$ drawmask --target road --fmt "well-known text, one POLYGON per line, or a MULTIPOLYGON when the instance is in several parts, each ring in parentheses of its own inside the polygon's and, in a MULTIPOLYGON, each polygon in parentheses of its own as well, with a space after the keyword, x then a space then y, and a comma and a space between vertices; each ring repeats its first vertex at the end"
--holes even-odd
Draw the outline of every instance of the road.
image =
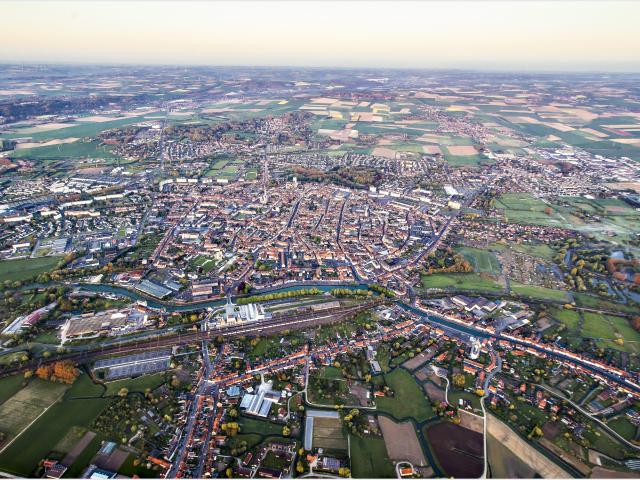
POLYGON ((202 474, 207 456, 213 423, 216 414, 215 407, 218 391, 216 386, 209 386, 208 379, 213 370, 214 364, 218 362, 221 355, 220 349, 213 363, 210 360, 207 339, 202 339, 203 373, 199 380, 196 392, 192 403, 190 406, 187 423, 183 431, 179 445, 176 451, 177 455, 167 473, 166 478, 175 478, 181 467, 186 457, 188 448, 193 438, 193 431, 201 411, 202 402, 207 395, 212 395, 214 398, 214 409, 209 415, 209 423, 205 440, 200 447, 200 453, 198 457, 198 463, 193 478, 202 478, 202 474))
MULTIPOLYGON (((213 427, 214 420, 217 414, 218 388, 217 386, 213 386, 210 393, 213 398, 213 410, 209 413, 207 425, 207 431, 205 441, 202 443, 194 478, 203 478, 204 469, 207 458, 213 427)), ((212 373, 214 364, 217 364, 220 359, 222 353, 222 349, 219 349, 213 364, 210 360, 209 354, 207 346, 207 340, 202 341, 203 356, 205 367, 205 384, 212 373)))
POLYGON ((599 419, 597 418, 567 397, 565 397, 554 390, 547 387, 547 386, 539 384, 533 384, 550 393, 559 398, 565 401, 581 413, 597 423, 609 434, 633 450, 640 451, 640 446, 632 443, 620 435, 599 419))

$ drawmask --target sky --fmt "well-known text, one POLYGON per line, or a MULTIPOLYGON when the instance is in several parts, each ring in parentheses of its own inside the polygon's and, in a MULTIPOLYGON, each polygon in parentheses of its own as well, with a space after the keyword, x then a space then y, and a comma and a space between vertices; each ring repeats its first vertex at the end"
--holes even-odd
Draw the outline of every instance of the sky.
POLYGON ((636 26, 640 15, 640 2, 608 0, 596 1, 566 0, 531 1, 525 0, 505 0, 331 1, 300 0, 180 1, 126 0, 104 1, 6 0, 1 3, 0 61, 11 62, 224 65, 447 68, 464 68, 494 70, 557 70, 640 71, 640 29, 636 26))

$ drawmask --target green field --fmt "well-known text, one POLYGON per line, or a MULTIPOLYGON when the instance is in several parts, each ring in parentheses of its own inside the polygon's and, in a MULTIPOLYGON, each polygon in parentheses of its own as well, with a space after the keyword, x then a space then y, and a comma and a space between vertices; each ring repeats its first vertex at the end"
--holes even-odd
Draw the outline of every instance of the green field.
POLYGON ((637 431, 637 427, 630 422, 626 416, 622 415, 608 421, 607 425, 617 433, 626 439, 630 441, 635 439, 637 431))
POLYGON ((30 279, 42 273, 51 271, 60 261, 60 257, 42 257, 38 258, 30 258, 0 261, 0 281, 10 280, 11 281, 21 281, 30 279))
POLYGON ((579 326, 580 316, 576 311, 565 309, 557 308, 559 309, 550 310, 551 316, 554 319, 566 325, 568 330, 576 333, 577 335, 579 326))
POLYGON ((393 397, 380 397, 376 399, 377 409, 381 412, 386 412, 392 416, 397 420, 402 420, 407 418, 411 418, 418 422, 425 420, 433 416, 433 412, 430 405, 426 399, 423 391, 411 375, 405 370, 401 368, 397 368, 390 373, 384 376, 388 386, 396 393, 393 397))
POLYGON ((505 217, 508 222, 526 224, 565 227, 567 223, 563 216, 555 209, 552 206, 549 214, 545 213, 545 209, 551 206, 541 200, 533 197, 526 193, 506 193, 499 198, 496 203, 497 208, 502 208, 504 212, 505 217))
POLYGON ((1 379, 0 380, 0 405, 6 401, 18 392, 23 388, 24 379, 22 375, 15 375, 1 379))
POLYGON ((0 431, 12 438, 16 436, 33 421, 62 396, 68 386, 63 384, 49 382, 35 378, 30 381, 30 382, 25 388, 21 389, 0 406, 0 431))
POLYGON ((608 238, 607 231, 614 232, 622 241, 631 239, 640 228, 640 220, 635 210, 618 199, 586 199, 582 197, 559 197, 552 203, 534 197, 526 193, 508 193, 502 195, 496 202, 496 207, 503 211, 506 221, 514 223, 547 226, 570 228, 603 240, 608 238))
POLYGON ((598 342, 601 346, 626 351, 630 353, 636 353, 640 352, 640 334, 633 329, 625 318, 588 312, 583 313, 584 320, 581 335, 587 337, 602 341, 598 342), (613 341, 619 338, 624 340, 624 343, 621 345, 613 341))
POLYGON ((550 300, 564 303, 569 301, 569 299, 566 292, 562 290, 546 288, 540 286, 519 284, 521 283, 510 281, 511 293, 523 297, 527 297, 536 300, 550 300))
POLYGON ((626 305, 609 301, 602 298, 583 293, 574 293, 574 297, 578 306, 583 307, 604 310, 615 311, 633 314, 637 313, 637 308, 632 305, 626 305))
POLYGON ((232 176, 238 173, 239 170, 237 166, 233 165, 226 165, 221 171, 221 175, 226 176, 232 176))
POLYGON ((422 277, 422 288, 435 288, 453 290, 485 291, 488 292, 501 292, 503 287, 490 277, 483 277, 478 274, 472 273, 438 273, 430 275, 426 275, 422 277))
POLYGON ((517 252, 526 254, 538 257, 548 261, 552 260, 555 253, 553 249, 546 244, 542 243, 530 243, 532 242, 524 243, 511 242, 507 245, 500 243, 492 243, 491 248, 498 250, 503 250, 508 247, 517 252))
POLYGON ((327 366, 322 369, 321 372, 320 376, 331 380, 342 380, 343 378, 342 371, 338 368, 331 366, 327 366))
POLYGON ((483 157, 479 155, 459 156, 451 155, 446 153, 444 157, 447 163, 453 166, 463 166, 478 165, 483 159, 483 157))
POLYGON ((384 440, 382 438, 366 437, 360 437, 351 435, 350 440, 351 466, 352 474, 354 478, 395 478, 395 471, 392 462, 388 457, 384 440))
POLYGON ((109 147, 100 145, 96 140, 85 142, 79 141, 70 143, 22 149, 11 152, 10 157, 17 159, 52 160, 59 160, 87 158, 96 158, 111 159, 118 158, 111 151, 109 147))
POLYGON ((64 395, 61 401, 57 402, 48 410, 8 447, 0 455, 0 469, 19 475, 26 476, 30 475, 39 463, 67 434, 71 428, 75 426, 89 428, 92 422, 107 405, 110 400, 104 399, 72 399, 80 394, 83 386, 80 378, 64 395))
POLYGON ((473 266, 475 272, 487 272, 497 274, 501 273, 501 267, 496 257, 492 252, 476 248, 466 247, 461 247, 456 249, 459 253, 463 255, 468 262, 473 266))
POLYGON ((65 478, 79 478, 101 447, 101 442, 105 439, 100 435, 96 435, 75 460, 65 473, 65 478))
POLYGON ((602 315, 594 313, 586 312, 583 314, 584 320, 582 331, 582 335, 598 339, 615 339, 614 333, 609 324, 602 315))

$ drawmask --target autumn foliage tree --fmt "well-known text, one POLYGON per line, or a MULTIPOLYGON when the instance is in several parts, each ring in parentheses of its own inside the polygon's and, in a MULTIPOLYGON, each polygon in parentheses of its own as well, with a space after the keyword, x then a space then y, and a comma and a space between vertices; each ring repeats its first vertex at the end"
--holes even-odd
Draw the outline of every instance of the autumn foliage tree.
POLYGON ((50 381, 71 384, 76 380, 80 372, 71 361, 62 361, 40 366, 36 369, 35 374, 38 378, 50 381))

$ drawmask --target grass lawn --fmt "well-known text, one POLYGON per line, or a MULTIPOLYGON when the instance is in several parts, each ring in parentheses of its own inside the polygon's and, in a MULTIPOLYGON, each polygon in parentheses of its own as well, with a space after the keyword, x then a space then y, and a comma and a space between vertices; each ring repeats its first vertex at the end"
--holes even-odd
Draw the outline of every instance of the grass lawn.
POLYGON ((457 248, 456 250, 463 255, 468 262, 473 266, 475 272, 487 272, 497 274, 501 273, 501 268, 499 262, 492 252, 476 248, 466 247, 457 248))
POLYGON ((376 404, 379 411, 388 413, 393 416, 396 420, 402 420, 406 418, 412 418, 418 423, 433 416, 433 412, 429 403, 426 399, 424 392, 409 373, 405 370, 401 368, 397 368, 385 376, 386 383, 396 394, 392 397, 380 397, 376 399, 376 404))
POLYGON ((632 353, 636 352, 640 350, 640 334, 631 328, 625 318, 588 312, 583 313, 584 321, 581 335, 595 339, 610 340, 615 340, 619 338, 624 340, 624 345, 612 344, 607 346, 621 350, 626 350, 632 353))
POLYGON ((426 275, 422 277, 422 288, 436 288, 452 290, 486 291, 487 292, 501 292, 503 287, 491 278, 486 278, 474 273, 437 273, 430 275, 426 275))
POLYGON ((119 390, 124 387, 128 389, 131 392, 144 392, 146 388, 154 389, 166 382, 165 381, 164 372, 154 374, 141 376, 136 378, 119 380, 105 383, 106 389, 105 395, 117 395, 119 390))
POLYGON ((252 433, 266 435, 281 435, 283 425, 276 424, 266 420, 260 420, 244 416, 238 418, 238 422, 241 428, 241 432, 244 434, 252 433))
POLYGON ((625 454, 626 449, 619 441, 615 440, 607 434, 603 432, 601 428, 597 427, 592 431, 586 428, 583 434, 584 438, 590 442, 593 448, 615 459, 623 459, 625 454))
POLYGON ((391 461, 388 457, 384 440, 382 438, 366 437, 359 437, 351 435, 350 438, 351 462, 351 470, 354 478, 395 478, 395 470, 391 461))
POLYGON ((11 281, 21 281, 30 279, 42 273, 52 270, 60 261, 60 257, 42 257, 38 258, 27 258, 23 259, 0 261, 0 281, 10 280, 11 281))
POLYGON ((565 303, 569 301, 569 300, 565 291, 538 286, 521 284, 512 280, 510 283, 511 289, 511 293, 523 297, 527 297, 532 299, 554 301, 565 303))
POLYGON ((46 331, 40 334, 34 338, 34 342, 42 343, 46 343, 54 345, 60 345, 60 340, 58 337, 57 329, 52 331, 46 331))
POLYGON ((244 433, 240 433, 230 438, 229 439, 229 447, 233 447, 238 445, 242 442, 246 442, 248 448, 252 448, 260 444, 262 440, 261 434, 250 433, 246 434, 244 433))
POLYGON ((377 349, 376 359, 378 362, 383 373, 388 373, 390 369, 390 357, 388 349, 377 349))
POLYGON ((19 475, 28 476, 34 471, 38 464, 67 433, 74 426, 88 428, 93 421, 108 404, 110 400, 104 399, 92 399, 72 400, 73 396, 78 396, 77 386, 83 387, 77 381, 64 395, 63 399, 55 404, 48 410, 8 447, 0 455, 0 469, 19 475))

